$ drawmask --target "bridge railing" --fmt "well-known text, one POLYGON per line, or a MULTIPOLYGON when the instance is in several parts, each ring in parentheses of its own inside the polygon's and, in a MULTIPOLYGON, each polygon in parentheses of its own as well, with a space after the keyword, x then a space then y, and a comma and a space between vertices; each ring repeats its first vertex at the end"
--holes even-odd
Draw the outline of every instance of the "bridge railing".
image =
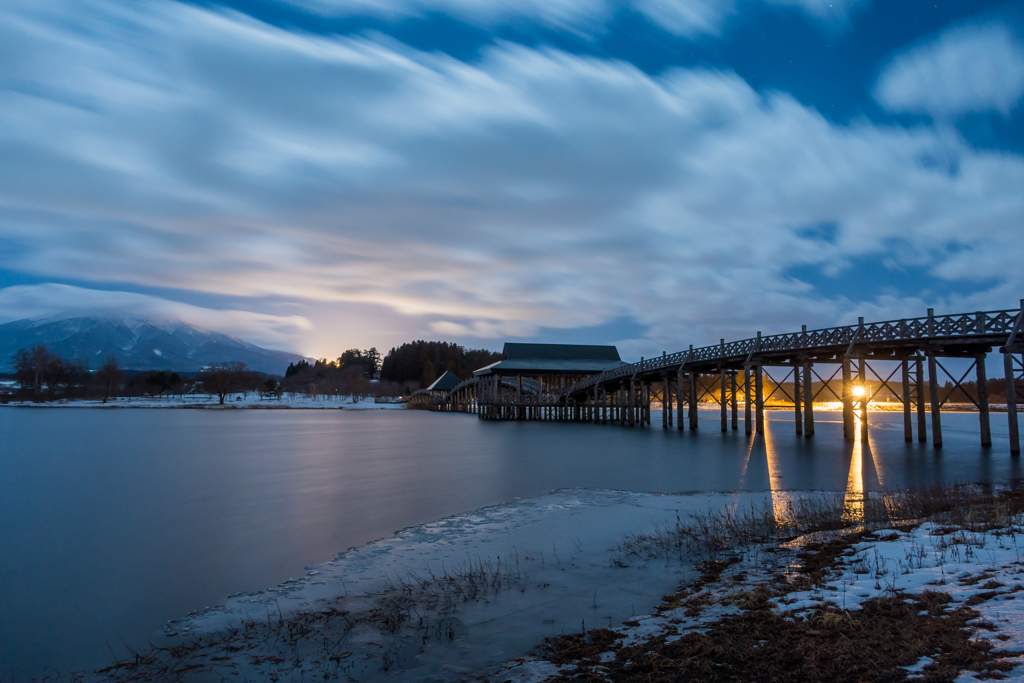
POLYGON ((662 369, 673 368, 692 363, 729 360, 764 353, 807 350, 841 346, 859 343, 1010 335, 1021 318, 1021 309, 1003 310, 922 317, 842 326, 759 337, 707 346, 657 357, 622 366, 576 383, 565 390, 564 395, 569 395, 608 381, 662 369))

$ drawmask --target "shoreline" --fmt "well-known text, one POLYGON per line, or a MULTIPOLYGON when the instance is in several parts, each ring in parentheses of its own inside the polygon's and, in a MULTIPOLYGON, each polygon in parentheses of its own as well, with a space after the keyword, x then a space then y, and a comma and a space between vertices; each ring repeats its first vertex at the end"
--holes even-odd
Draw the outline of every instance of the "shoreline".
POLYGON ((251 410, 284 410, 293 409, 330 410, 387 410, 406 409, 406 403, 390 402, 377 403, 373 397, 360 397, 358 401, 353 401, 351 396, 324 396, 312 397, 300 394, 289 394, 281 399, 265 399, 254 396, 235 394, 236 398, 227 400, 221 405, 217 398, 204 395, 186 398, 125 397, 112 398, 105 403, 99 399, 60 399, 52 401, 12 401, 0 404, 0 408, 32 408, 39 409, 56 408, 143 409, 189 409, 222 410, 242 409, 251 410))
MULTIPOLYGON (((1024 640, 1024 599, 1013 603, 1024 575, 1015 537, 1024 532, 1024 493, 993 493, 990 486, 946 486, 907 492, 860 495, 796 492, 656 494, 570 489, 478 510, 399 531, 392 537, 347 550, 326 564, 307 566, 307 575, 254 594, 236 594, 222 605, 169 623, 159 647, 77 680, 128 681, 155 671, 262 677, 272 673, 287 681, 326 673, 368 680, 464 679, 529 682, 580 680, 647 680, 648 652, 669 659, 690 647, 683 659, 712 667, 702 677, 748 655, 787 650, 780 636, 806 647, 844 637, 875 648, 889 636, 885 629, 867 629, 869 615, 895 628, 924 629, 935 637, 917 648, 913 662, 895 650, 876 662, 887 675, 920 672, 931 680, 953 680, 969 669, 1002 675, 1018 671, 1024 640), (735 658, 712 644, 706 634, 719 632, 737 641, 735 658), (769 630, 752 641, 742 634, 769 624, 783 637, 769 630), (952 644, 963 662, 942 653, 952 644)), ((778 680, 808 680, 806 670, 796 668, 778 680)))

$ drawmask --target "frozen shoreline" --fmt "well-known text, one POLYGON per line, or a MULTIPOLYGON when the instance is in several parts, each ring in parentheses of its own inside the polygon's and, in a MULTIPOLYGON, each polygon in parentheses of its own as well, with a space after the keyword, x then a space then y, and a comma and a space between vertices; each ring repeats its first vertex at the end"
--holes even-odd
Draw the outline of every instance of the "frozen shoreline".
POLYGON ((90 408, 113 409, 117 408, 146 409, 294 409, 392 410, 406 408, 406 404, 395 402, 377 403, 373 397, 338 396, 309 396, 302 394, 285 393, 281 398, 264 399, 254 392, 244 394, 240 392, 228 396, 221 406, 217 397, 204 394, 179 397, 125 397, 111 398, 106 404, 100 400, 68 399, 41 402, 25 401, 12 401, 0 407, 45 408, 90 408))
MULTIPOLYGON (((950 593, 948 609, 931 616, 943 618, 962 605, 979 611, 963 628, 994 645, 1000 666, 1012 668, 1011 676, 1022 677, 1021 659, 1004 651, 1024 648, 1024 570, 1016 543, 1024 517, 1001 529, 951 535, 951 528, 930 521, 852 528, 727 548, 719 569, 709 572, 709 556, 656 543, 639 553, 623 540, 634 534, 664 533, 712 509, 784 519, 804 503, 862 510, 865 503, 838 494, 803 492, 648 494, 601 490, 568 489, 469 512, 397 532, 394 536, 343 552, 327 563, 307 566, 306 574, 259 592, 233 595, 223 604, 168 623, 155 655, 87 680, 123 680, 151 671, 196 673, 200 680, 228 675, 298 681, 310 676, 337 676, 365 680, 507 680, 532 683, 580 674, 599 675, 631 653, 664 646, 692 634, 704 634, 725 620, 741 615, 760 590, 763 613, 787 623, 810 623, 826 614, 853 614, 881 599, 932 600, 930 590, 950 593), (586 642, 587 634, 599 632, 612 639, 580 661, 554 663, 542 647, 546 638, 586 642), (837 542, 847 545, 825 565, 825 577, 811 583, 801 572, 807 550, 837 542)), ((924 656, 906 670, 920 673, 935 662, 924 656)), ((958 680, 974 680, 965 672, 958 680)))

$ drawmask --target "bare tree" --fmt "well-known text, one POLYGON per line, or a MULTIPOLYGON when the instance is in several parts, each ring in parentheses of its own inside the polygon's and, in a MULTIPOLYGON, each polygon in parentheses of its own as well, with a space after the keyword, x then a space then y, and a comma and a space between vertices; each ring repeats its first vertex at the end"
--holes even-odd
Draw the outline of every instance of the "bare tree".
POLYGON ((59 360, 55 355, 51 353, 45 344, 38 344, 28 349, 20 349, 13 358, 13 363, 17 377, 22 386, 22 391, 32 387, 34 396, 38 397, 41 391, 43 381, 55 360, 59 360))
POLYGON ((245 387, 250 374, 245 363, 237 362, 227 362, 225 363, 215 363, 205 368, 198 374, 197 378, 202 384, 205 392, 219 396, 219 405, 224 405, 226 396, 245 387))
POLYGON ((96 372, 96 380, 103 390, 103 403, 107 402, 112 391, 119 387, 122 380, 122 374, 115 355, 110 353, 105 360, 103 366, 96 372))

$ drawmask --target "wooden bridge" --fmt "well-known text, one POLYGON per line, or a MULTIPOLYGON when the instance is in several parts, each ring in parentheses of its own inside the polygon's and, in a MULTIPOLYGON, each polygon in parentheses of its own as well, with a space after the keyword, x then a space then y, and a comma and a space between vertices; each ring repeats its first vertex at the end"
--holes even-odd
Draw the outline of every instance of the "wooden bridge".
POLYGON ((866 323, 863 318, 855 325, 764 336, 695 348, 622 366, 579 380, 567 387, 536 379, 515 381, 505 377, 473 377, 430 403, 435 410, 470 412, 491 420, 551 420, 639 426, 650 425, 652 402, 662 404, 662 428, 698 429, 698 403, 711 398, 720 406, 721 430, 738 429, 740 395, 743 399, 745 433, 763 434, 765 404, 777 395, 792 406, 796 435, 814 436, 814 401, 832 400, 842 404, 844 435, 849 441, 855 439, 856 411, 861 411, 860 428, 867 430, 868 403, 884 389, 903 405, 905 440, 913 441, 916 421, 917 438, 925 443, 928 412, 934 448, 942 447, 941 410, 953 394, 940 398, 940 371, 952 381, 954 393, 973 373, 977 381, 977 397, 961 392, 978 409, 982 447, 991 447, 985 358, 996 348, 1002 355, 1006 390, 1011 454, 1020 454, 1017 406, 1024 402, 1024 331, 1024 299, 1019 309, 940 315, 929 309, 926 317, 866 323), (959 378, 945 369, 940 358, 971 359, 971 366, 959 378), (896 362, 896 367, 887 375, 876 371, 879 361, 896 362), (777 382, 769 373, 769 368, 782 368, 786 375, 777 382), (839 391, 832 387, 838 377, 839 391))

